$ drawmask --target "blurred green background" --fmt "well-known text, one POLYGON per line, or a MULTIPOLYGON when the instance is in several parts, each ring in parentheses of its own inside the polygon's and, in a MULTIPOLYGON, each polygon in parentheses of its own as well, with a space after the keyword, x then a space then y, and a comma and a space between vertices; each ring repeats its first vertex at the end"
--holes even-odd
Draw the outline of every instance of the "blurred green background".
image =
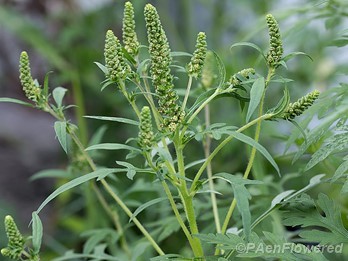
MULTIPOLYGON (((346 1, 247 0, 241 1, 215 0, 166 0, 150 1, 132 0, 135 10, 136 28, 140 42, 147 45, 143 15, 143 8, 148 1, 157 7, 173 51, 193 52, 196 35, 200 30, 207 33, 208 48, 218 53, 226 65, 227 76, 247 67, 255 67, 261 74, 265 67, 254 50, 243 47, 229 49, 233 43, 244 41, 254 42, 267 52, 268 40, 264 15, 271 12, 279 22, 286 54, 297 50, 312 56, 313 61, 302 55, 288 62, 288 70, 282 69, 280 74, 295 81, 288 84, 293 101, 314 88, 323 91, 342 82, 347 82, 348 60, 348 39, 345 35, 348 29, 348 5, 346 1)), ((130 107, 112 87, 100 92, 100 82, 105 78, 93 63, 97 61, 103 63, 104 36, 107 29, 111 29, 121 38, 121 32, 124 1, 100 1, 66 0, 62 1, 28 0, 18 1, 0 0, 0 97, 24 98, 18 79, 18 59, 21 51, 26 50, 30 55, 33 75, 42 83, 47 71, 54 71, 50 76, 50 87, 63 86, 69 90, 66 103, 79 105, 77 109, 70 110, 71 119, 79 124, 81 137, 85 143, 102 123, 93 121, 86 121, 81 115, 97 115, 133 117, 130 107)), ((52 119, 42 112, 12 104, 0 104, 0 220, 9 213, 18 219, 20 227, 27 231, 31 213, 52 189, 63 181, 45 180, 29 181, 31 175, 41 170, 49 168, 64 168, 67 162, 55 138, 52 119)), ((76 247, 77 237, 69 240, 56 228, 83 231, 77 221, 67 219, 65 224, 57 224, 57 220, 62 214, 66 201, 54 202, 42 213, 48 245, 53 246, 55 252, 63 252, 66 247, 76 247), (54 242, 53 237, 61 241, 54 242), (66 242, 65 248, 60 242, 66 242)), ((275 155, 282 155, 284 147, 275 136, 288 135, 293 126, 285 122, 279 129, 274 129, 265 124, 262 143, 275 155)), ((214 105, 212 116, 215 122, 241 123, 238 102, 230 104, 218 99, 214 105)), ((227 165, 233 166, 233 171, 243 170, 246 164, 245 155, 236 152, 239 146, 232 144, 228 150, 224 150, 216 163, 217 169, 223 169, 227 165)), ((106 133, 105 140, 123 142, 130 136, 137 136, 136 131, 112 123, 106 133)), ((273 105, 282 94, 282 89, 274 85, 267 104, 273 105)), ((278 156, 284 173, 292 173, 291 158, 278 156)), ((6 244, 3 228, 0 224, 0 247, 6 244)), ((117 154, 110 158, 101 159, 99 163, 112 164, 117 154)), ((177 81, 177 88, 185 88, 185 82, 177 81)), ((70 211, 76 214, 81 206, 77 204, 78 209, 70 211)), ((307 183, 310 176, 302 182, 307 183)))

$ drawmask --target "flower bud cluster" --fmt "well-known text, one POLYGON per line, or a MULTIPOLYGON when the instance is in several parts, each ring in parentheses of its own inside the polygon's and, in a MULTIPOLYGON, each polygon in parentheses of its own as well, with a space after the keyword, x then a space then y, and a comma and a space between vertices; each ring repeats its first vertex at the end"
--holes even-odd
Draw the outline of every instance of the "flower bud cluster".
POLYGON ((4 256, 14 259, 19 259, 21 256, 22 252, 24 248, 25 241, 23 237, 19 231, 12 217, 8 215, 8 216, 5 217, 5 228, 8 240, 8 244, 7 248, 5 248, 1 249, 1 254, 4 256))
POLYGON ((177 103, 178 96, 174 89, 173 80, 173 76, 171 73, 170 67, 172 59, 170 55, 170 50, 167 38, 161 24, 159 16, 155 7, 150 4, 146 4, 144 12, 149 45, 149 51, 151 59, 151 66, 150 71, 154 88, 159 98, 158 102, 159 104, 159 111, 163 117, 163 121, 161 127, 172 132, 176 130, 178 125, 182 122, 184 115, 177 103))
POLYGON ((150 109, 148 106, 144 106, 141 111, 140 118, 139 134, 138 136, 139 144, 143 149, 147 150, 151 149, 154 143, 154 134, 152 128, 152 122, 150 109))
POLYGON ((122 46, 121 46, 120 42, 116 36, 114 34, 112 30, 108 30, 106 34, 104 53, 105 60, 106 66, 108 70, 108 74, 107 76, 113 81, 115 81, 124 80, 131 71, 130 67, 126 62, 123 56, 122 46))
POLYGON ((290 120, 294 119, 296 116, 300 116, 303 112, 309 108, 319 96, 320 92, 317 90, 315 90, 304 96, 293 103, 290 103, 287 108, 284 112, 282 116, 283 119, 290 120))
POLYGON ((267 61, 269 66, 275 68, 278 66, 282 58, 283 52, 282 42, 278 24, 273 15, 269 14, 266 17, 267 24, 269 29, 270 44, 270 48, 268 53, 267 56, 267 61))
POLYGON ((125 3, 123 22, 123 42, 125 50, 133 57, 137 55, 138 54, 139 44, 135 30, 134 11, 133 6, 130 1, 125 3))
POLYGON ((40 102, 42 98, 43 98, 41 93, 42 89, 36 84, 32 77, 31 72, 29 58, 27 52, 23 51, 20 56, 19 67, 20 77, 20 81, 23 89, 27 98, 35 102, 36 103, 40 102))
POLYGON ((239 85, 241 82, 242 81, 238 78, 238 74, 239 75, 247 79, 249 79, 250 75, 255 74, 255 69, 253 68, 248 68, 244 69, 231 76, 229 80, 229 83, 233 86, 239 85))
POLYGON ((190 62, 188 65, 188 74, 191 76, 196 78, 200 76, 202 72, 202 68, 203 68, 207 52, 207 47, 206 36, 204 32, 200 32, 197 36, 196 44, 196 48, 194 52, 190 62))

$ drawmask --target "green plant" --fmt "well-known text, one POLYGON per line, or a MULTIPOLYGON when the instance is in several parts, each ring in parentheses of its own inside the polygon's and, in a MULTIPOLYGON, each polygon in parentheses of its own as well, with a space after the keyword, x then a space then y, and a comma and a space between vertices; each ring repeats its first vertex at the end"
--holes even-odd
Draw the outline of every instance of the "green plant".
MULTIPOLYGON (((253 68, 244 69, 227 79, 224 64, 216 53, 207 50, 206 34, 202 32, 197 34, 196 49, 192 54, 180 52, 171 52, 166 35, 155 7, 147 3, 144 10, 149 47, 139 44, 135 31, 133 4, 126 2, 123 23, 123 45, 111 30, 107 30, 104 50, 105 64, 96 63, 106 77, 101 90, 114 86, 123 95, 133 109, 136 120, 125 118, 101 116, 86 116, 92 119, 117 122, 137 126, 139 131, 137 138, 131 138, 124 143, 100 143, 102 131, 86 149, 77 132, 78 128, 66 118, 65 111, 71 107, 62 104, 66 89, 57 86, 50 94, 47 75, 42 88, 32 77, 27 53, 23 51, 20 57, 20 79, 26 96, 34 104, 1 97, 2 102, 14 102, 35 107, 49 113, 57 119, 54 127, 59 143, 70 158, 78 158, 80 176, 70 176, 71 180, 54 191, 33 214, 33 251, 25 252, 23 239, 14 225, 7 231, 17 231, 8 233, 9 245, 1 253, 16 260, 37 260, 42 234, 37 214, 52 200, 66 191, 85 183, 94 194, 109 217, 110 223, 116 230, 92 230, 81 254, 70 251, 57 260, 79 259, 108 260, 135 259, 142 255, 153 256, 152 250, 144 251, 151 245, 157 256, 152 260, 193 260, 229 260, 248 257, 278 258, 286 260, 310 259, 327 260, 321 252, 308 250, 302 242, 287 236, 286 230, 279 220, 285 219, 283 224, 321 227, 327 230, 302 231, 299 235, 308 243, 315 243, 316 236, 320 236, 318 243, 337 244, 348 241, 348 233, 341 221, 339 208, 325 194, 320 194, 316 203, 305 193, 323 182, 323 175, 314 176, 309 184, 297 190, 285 190, 275 194, 266 193, 262 196, 274 196, 269 202, 270 208, 261 208, 256 215, 252 212, 250 188, 261 191, 260 186, 267 186, 267 181, 250 178, 258 152, 273 166, 272 174, 280 174, 280 169, 271 154, 259 143, 263 122, 269 121, 276 126, 285 120, 292 122, 306 111, 316 107, 315 101, 319 98, 319 91, 313 91, 291 104, 288 88, 284 87, 288 80, 276 75, 280 67, 287 67, 286 62, 299 53, 291 53, 284 56, 281 36, 278 24, 272 15, 266 15, 270 41, 266 56, 261 48, 251 43, 237 43, 231 47, 248 46, 258 50, 268 72, 264 75, 260 74, 253 68), (234 139, 251 147, 243 174, 214 171, 212 164, 216 156, 234 139), (239 127, 222 123, 211 123, 210 107, 213 101, 221 98, 239 102, 245 110, 245 123, 239 127), (125 185, 117 180, 117 173, 125 173, 131 181, 143 173, 142 186, 154 187, 156 197, 142 204, 136 203, 137 208, 132 212, 132 200, 121 194, 125 185), (96 164, 97 160, 93 152, 99 150, 127 150, 126 161, 117 160, 118 167, 110 168, 96 164), (187 244, 173 254, 168 254, 161 246, 161 242, 180 228, 187 244), (285 250, 269 252, 252 249, 242 254, 238 246, 251 244, 264 247, 281 243, 290 245, 300 251, 285 250), (265 97, 272 84, 279 84, 284 90, 284 94, 275 107, 266 110, 265 97), (152 206, 169 202, 170 209, 157 210, 155 214, 158 221, 151 223, 141 222, 141 215, 152 206), (182 102, 175 87, 175 76, 188 79, 182 102), (271 216, 278 221, 278 229, 265 231, 256 228, 271 216), (197 142, 203 146, 203 159, 185 152, 190 146, 195 147, 197 142), (126 221, 123 212, 143 235, 135 235, 125 228, 126 221), (237 212, 242 219, 234 225, 241 229, 233 234, 230 229, 232 216, 237 212), (191 57, 184 66, 178 65, 174 58, 191 57), (232 192, 228 185, 232 186, 233 200, 228 196, 218 199, 216 194, 232 192), (301 218, 307 210, 312 210, 310 220, 304 223, 301 218), (204 219, 199 216, 201 212, 209 215, 204 219), (210 228, 206 224, 212 221, 215 228, 210 228), (244 133, 252 129, 254 133, 250 136, 244 133), (204 118, 198 116, 204 110, 204 118), (206 171, 207 178, 202 177, 206 171)), ((314 154, 308 169, 333 150, 331 146, 319 155, 314 154)), ((336 180, 343 177, 343 173, 347 170, 345 162, 335 176, 336 180)), ((306 140, 302 145, 304 151, 314 142, 306 140)), ((346 130, 339 140, 346 145, 346 130)), ((295 138, 304 132, 300 126, 295 138)), ((312 109, 311 118, 317 110, 312 109)))

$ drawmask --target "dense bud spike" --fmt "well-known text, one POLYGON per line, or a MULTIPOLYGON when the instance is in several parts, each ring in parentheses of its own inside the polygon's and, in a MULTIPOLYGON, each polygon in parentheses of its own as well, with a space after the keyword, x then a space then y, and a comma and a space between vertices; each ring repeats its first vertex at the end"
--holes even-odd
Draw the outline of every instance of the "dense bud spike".
POLYGON ((287 108, 284 112, 282 116, 283 119, 290 120, 294 119, 296 116, 300 116, 304 111, 310 107, 319 96, 320 92, 318 90, 314 90, 305 96, 299 99, 295 102, 294 103, 290 103, 287 108))
POLYGON ((200 32, 197 36, 196 44, 196 48, 194 52, 190 62, 188 65, 188 74, 193 77, 198 77, 201 75, 202 69, 203 68, 207 52, 207 47, 206 36, 204 32, 200 32))
POLYGON ((111 30, 108 30, 106 34, 104 53, 105 60, 106 66, 108 70, 108 74, 107 76, 113 81, 115 81, 124 80, 131 71, 130 67, 129 66, 124 59, 122 49, 122 47, 119 40, 118 39, 111 30))
POLYGON ((267 56, 267 61, 269 66, 275 68, 278 66, 282 58, 283 52, 282 42, 278 24, 273 15, 269 14, 266 17, 267 24, 269 29, 270 44, 270 48, 268 53, 267 56))
POLYGON ((236 73, 230 77, 229 82, 232 86, 238 85, 242 82, 241 81, 238 77, 238 75, 239 75, 247 79, 249 79, 250 75, 255 74, 255 69, 253 68, 246 68, 236 73))
POLYGON ((27 52, 23 51, 20 56, 19 67, 20 77, 20 81, 23 89, 27 98, 37 103, 41 100, 42 97, 41 92, 41 88, 35 84, 35 83, 32 77, 31 72, 29 58, 27 52))
POLYGON ((178 125, 182 122, 184 115, 177 103, 178 95, 174 90, 173 79, 170 69, 171 61, 170 50, 167 38, 161 24, 159 16, 155 7, 148 3, 145 7, 144 12, 149 45, 149 51, 151 59, 151 67, 150 71, 152 78, 152 82, 159 99, 159 111, 163 117, 163 121, 161 127, 172 132, 176 130, 178 125))
POLYGON ((19 259, 24 248, 25 241, 23 237, 17 227, 15 223, 15 222, 11 216, 7 215, 4 222, 5 226, 5 230, 7 235, 8 240, 8 244, 7 248, 2 249, 1 251, 1 255, 9 257, 13 259, 19 259))
POLYGON ((140 120, 139 133, 138 137, 139 141, 139 145, 144 149, 146 150, 151 149, 154 143, 154 135, 152 129, 152 122, 150 109, 148 106, 144 106, 141 111, 140 120))
POLYGON ((133 6, 130 2, 126 2, 125 5, 124 9, 123 26, 123 42, 125 50, 132 56, 134 57, 138 54, 139 44, 135 30, 134 11, 133 6))

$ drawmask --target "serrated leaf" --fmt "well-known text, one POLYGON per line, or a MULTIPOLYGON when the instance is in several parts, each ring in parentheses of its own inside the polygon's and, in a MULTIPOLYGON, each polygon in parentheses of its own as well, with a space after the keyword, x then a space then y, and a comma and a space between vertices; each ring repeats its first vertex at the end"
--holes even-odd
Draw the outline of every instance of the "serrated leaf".
POLYGON ((161 198, 157 198, 149 201, 145 203, 140 206, 134 211, 132 216, 130 217, 129 222, 130 222, 140 213, 147 208, 160 202, 166 201, 169 199, 165 197, 159 197, 161 198))
POLYGON ((98 178, 100 176, 105 175, 103 176, 108 175, 116 171, 114 170, 116 169, 100 169, 95 171, 74 179, 66 183, 58 188, 48 196, 36 211, 38 215, 39 213, 48 203, 61 194, 69 190, 86 182, 92 179, 98 178))
POLYGON ((65 122, 60 121, 56 121, 54 125, 54 129, 59 142, 61 145, 66 154, 67 154, 68 149, 67 146, 67 123, 65 122))
POLYGON ((138 149, 131 146, 126 145, 117 143, 102 143, 100 144, 92 145, 85 149, 86 151, 93 150, 125 150, 136 151, 140 153, 142 151, 138 149))
POLYGON ((302 208, 292 208, 291 211, 288 211, 284 221, 285 225, 306 227, 317 228, 313 230, 303 230, 300 235, 303 237, 306 242, 317 242, 322 245, 344 243, 348 242, 348 232, 343 225, 339 206, 331 199, 327 195, 320 193, 318 197, 317 204, 317 208, 309 210, 308 208, 300 209, 302 208), (331 235, 325 233, 325 237, 315 237, 322 232, 317 231, 324 231, 331 234, 331 235), (306 234, 302 232, 307 231, 306 234))
POLYGON ((209 233, 211 234, 197 234, 193 235, 193 236, 198 238, 203 241, 212 244, 217 245, 217 248, 225 250, 234 250, 238 244, 244 244, 244 240, 240 237, 234 234, 228 234, 222 235, 224 234, 215 234, 209 233))
POLYGON ((67 89, 66 89, 62 87, 57 87, 52 91, 52 95, 56 103, 58 108, 62 107, 62 101, 64 97, 66 92, 67 92, 67 89))
POLYGON ((249 122, 250 119, 255 110, 258 106, 260 102, 264 92, 265 88, 265 81, 263 77, 256 79, 252 86, 250 93, 250 100, 248 109, 246 117, 246 122, 249 122))
POLYGON ((42 223, 39 216, 38 217, 38 213, 34 211, 32 214, 32 244, 34 253, 37 254, 39 253, 41 246, 42 238, 43 234, 43 230, 42 223))
POLYGON ((139 122, 130 119, 118 117, 114 117, 98 116, 83 116, 86 118, 94 119, 98 120, 111 121, 123 123, 139 126, 139 122))
POLYGON ((323 146, 313 154, 311 159, 307 164, 305 168, 305 171, 309 170, 320 162, 327 158, 332 152, 336 151, 340 151, 348 147, 348 133, 340 133, 335 135, 327 140, 325 145, 323 146))
POLYGON ((12 98, 0 97, 0 102, 16 103, 17 104, 24 105, 30 107, 34 107, 34 105, 20 100, 12 98))

